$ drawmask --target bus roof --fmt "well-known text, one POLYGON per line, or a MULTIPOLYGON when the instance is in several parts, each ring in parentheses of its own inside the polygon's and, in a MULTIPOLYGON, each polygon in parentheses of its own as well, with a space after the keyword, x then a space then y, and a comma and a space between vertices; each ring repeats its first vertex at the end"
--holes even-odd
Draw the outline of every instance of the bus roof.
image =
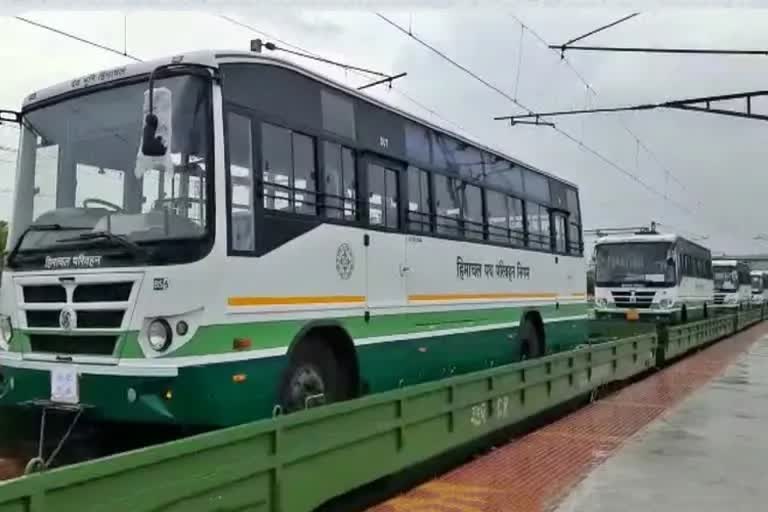
POLYGON ((610 235, 601 237, 596 240, 595 245, 598 245, 612 243, 635 243, 658 242, 673 242, 682 238, 678 235, 674 234, 650 234, 616 235, 610 235))
POLYGON ((712 262, 713 266, 737 266, 740 262, 737 260, 715 259, 712 262))
POLYGON ((149 73, 159 65, 175 63, 193 63, 218 68, 220 64, 242 62, 270 64, 290 69, 382 108, 455 138, 463 142, 507 160, 518 166, 531 170, 578 189, 576 184, 518 160, 504 153, 411 114, 290 61, 253 52, 238 50, 205 50, 176 55, 144 62, 134 63, 96 72, 42 89, 25 97, 22 107, 23 111, 35 108, 40 103, 64 95, 69 95, 96 85, 101 85, 149 73))

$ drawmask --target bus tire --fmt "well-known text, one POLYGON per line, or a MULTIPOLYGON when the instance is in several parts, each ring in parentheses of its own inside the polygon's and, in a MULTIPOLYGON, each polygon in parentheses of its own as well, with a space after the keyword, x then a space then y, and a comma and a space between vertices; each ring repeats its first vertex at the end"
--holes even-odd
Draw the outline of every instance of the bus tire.
POLYGON ((324 340, 311 337, 307 337, 297 344, 290 353, 288 365, 283 375, 279 393, 279 402, 284 412, 289 413, 326 404, 332 403, 346 399, 350 394, 347 373, 336 358, 332 349, 324 340))
POLYGON ((529 313, 524 318, 521 324, 518 337, 519 343, 519 352, 520 360, 532 359, 543 356, 545 352, 545 342, 542 331, 536 321, 537 317, 535 313, 529 313))

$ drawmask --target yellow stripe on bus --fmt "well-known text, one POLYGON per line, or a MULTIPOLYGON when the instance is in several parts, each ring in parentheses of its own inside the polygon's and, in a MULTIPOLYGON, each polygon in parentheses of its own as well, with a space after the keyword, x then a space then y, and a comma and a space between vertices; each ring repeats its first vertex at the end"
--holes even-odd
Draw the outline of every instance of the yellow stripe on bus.
POLYGON ((470 293, 466 294, 430 294, 408 295, 408 301, 446 301, 455 300, 478 299, 554 299, 558 297, 558 293, 470 293))
POLYGON ((334 296, 282 296, 242 297, 228 297, 228 306, 263 306, 286 305, 303 305, 326 304, 356 304, 365 302, 365 296, 349 295, 338 295, 334 296))

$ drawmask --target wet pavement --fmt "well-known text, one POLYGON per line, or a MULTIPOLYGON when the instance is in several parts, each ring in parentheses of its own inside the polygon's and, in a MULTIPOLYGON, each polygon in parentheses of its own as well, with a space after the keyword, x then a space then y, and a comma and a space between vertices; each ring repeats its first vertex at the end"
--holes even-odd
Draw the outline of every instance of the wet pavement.
POLYGON ((517 439, 431 481, 418 486, 375 507, 368 512, 630 512, 669 511, 723 512, 760 511, 768 509, 768 471, 760 471, 768 465, 768 352, 768 321, 718 342, 534 432, 517 439))
POLYGON ((640 432, 582 481, 557 508, 557 512, 646 512, 650 510, 661 512, 723 512, 759 511, 768 509, 768 337, 763 337, 719 376, 640 432))

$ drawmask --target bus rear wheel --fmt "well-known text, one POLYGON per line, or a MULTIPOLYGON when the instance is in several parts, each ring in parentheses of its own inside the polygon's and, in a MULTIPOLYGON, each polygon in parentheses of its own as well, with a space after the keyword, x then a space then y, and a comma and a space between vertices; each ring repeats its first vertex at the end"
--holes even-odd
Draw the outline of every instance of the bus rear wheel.
POLYGON ((282 410, 287 413, 293 412, 343 400, 349 397, 349 381, 345 370, 339 363, 330 347, 323 340, 315 339, 305 339, 296 346, 289 356, 289 364, 284 374, 280 387, 279 400, 282 410))
POLYGON ((532 318, 531 317, 527 317, 520 328, 519 338, 520 356, 521 360, 531 359, 539 357, 543 355, 542 344, 543 344, 537 328, 532 318))

